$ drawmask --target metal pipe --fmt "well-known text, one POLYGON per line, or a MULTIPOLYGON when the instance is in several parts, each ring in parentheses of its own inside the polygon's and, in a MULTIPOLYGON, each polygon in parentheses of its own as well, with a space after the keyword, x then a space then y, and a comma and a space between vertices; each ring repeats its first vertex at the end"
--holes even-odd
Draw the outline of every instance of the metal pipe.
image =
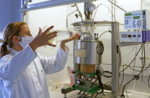
MULTIPOLYGON (((76 70, 77 70, 77 67, 75 61, 75 55, 76 51, 75 53, 76 49, 76 40, 74 40, 73 43, 73 55, 74 53, 73 58, 73 69, 76 70)), ((77 75, 78 74, 74 73, 74 84, 76 84, 76 79, 77 75)))
MULTIPOLYGON (((21 0, 21 9, 23 9, 27 8, 28 2, 27 0, 21 0)), ((26 13, 27 12, 21 12, 22 16, 22 20, 23 22, 26 14, 26 13)))
POLYGON ((111 35, 112 39, 111 37, 112 41, 111 39, 112 45, 112 58, 111 56, 112 60, 112 90, 113 98, 117 98, 117 97, 119 93, 119 66, 118 62, 119 64, 118 59, 118 55, 119 51, 118 53, 117 39, 117 35, 119 32, 119 23, 115 22, 113 22, 111 23, 112 27, 111 25, 112 29, 111 27, 112 31, 112 37, 111 35))
POLYGON ((141 11, 143 9, 142 0, 140 0, 141 2, 141 11))
POLYGON ((116 4, 109 0, 108 1, 116 6, 120 9, 124 11, 125 12, 127 11, 125 10, 116 4))
POLYGON ((75 5, 76 7, 80 17, 83 22, 82 14, 79 9, 76 3, 75 5))
MULTIPOLYGON (((112 16, 111 17, 111 21, 113 21, 113 4, 111 2, 111 10, 112 16)), ((112 1, 113 1, 114 0, 112 0, 112 1)))
POLYGON ((92 2, 85 2, 84 5, 84 11, 85 17, 85 21, 92 20, 92 13, 89 9, 90 4, 92 4, 92 2))
POLYGON ((68 0, 70 1, 66 0, 50 0, 52 1, 47 1, 33 4, 29 5, 26 6, 26 8, 22 8, 21 11, 22 12, 33 10, 45 8, 59 6, 71 4, 85 2, 92 1, 96 1, 94 0, 68 0))
POLYGON ((67 15, 66 20, 66 28, 68 28, 68 16, 69 16, 75 12, 78 10, 76 10, 71 13, 67 15))

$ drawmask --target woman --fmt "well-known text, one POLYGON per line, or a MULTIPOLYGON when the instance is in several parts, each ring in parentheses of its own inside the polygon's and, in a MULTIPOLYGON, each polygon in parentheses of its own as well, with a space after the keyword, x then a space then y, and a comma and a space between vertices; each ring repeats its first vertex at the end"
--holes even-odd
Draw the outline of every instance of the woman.
POLYGON ((56 57, 50 57, 48 58, 44 56, 40 56, 36 51, 37 48, 44 45, 49 45, 55 47, 57 46, 55 45, 50 43, 47 41, 57 36, 57 32, 47 33, 54 27, 52 26, 47 29, 43 33, 40 28, 37 36, 33 39, 33 38, 27 25, 25 22, 16 22, 10 24, 6 27, 3 36, 4 34, 4 42, 1 48, 0 70, 0 77, 2 81, 4 86, 3 91, 3 97, 10 98, 50 98, 49 95, 47 86, 46 81, 45 74, 51 74, 59 71, 63 69, 66 63, 68 55, 68 51, 69 49, 64 44, 68 42, 78 38, 79 34, 77 33, 68 39, 62 41, 56 55, 56 57))

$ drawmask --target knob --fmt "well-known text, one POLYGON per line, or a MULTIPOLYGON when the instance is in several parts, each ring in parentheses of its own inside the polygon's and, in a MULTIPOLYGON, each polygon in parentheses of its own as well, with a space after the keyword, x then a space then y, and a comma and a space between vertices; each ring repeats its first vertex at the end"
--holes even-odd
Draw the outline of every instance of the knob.
POLYGON ((129 39, 131 36, 132 35, 128 35, 129 39))

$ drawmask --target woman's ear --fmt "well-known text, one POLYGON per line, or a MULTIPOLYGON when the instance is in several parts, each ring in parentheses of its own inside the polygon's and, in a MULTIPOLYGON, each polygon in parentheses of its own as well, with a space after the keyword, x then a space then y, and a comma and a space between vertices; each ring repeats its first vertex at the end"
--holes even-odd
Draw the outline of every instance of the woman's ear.
POLYGON ((13 36, 12 38, 13 42, 21 42, 22 41, 21 37, 17 36, 13 36))

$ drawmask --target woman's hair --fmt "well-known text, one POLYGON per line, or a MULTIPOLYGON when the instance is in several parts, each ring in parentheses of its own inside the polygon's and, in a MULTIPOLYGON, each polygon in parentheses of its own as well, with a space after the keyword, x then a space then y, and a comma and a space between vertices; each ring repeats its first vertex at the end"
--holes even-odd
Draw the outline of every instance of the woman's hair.
POLYGON ((24 22, 13 22, 15 23, 11 23, 6 26, 3 33, 3 39, 4 39, 3 43, 1 47, 1 51, 0 49, 1 54, 0 58, 1 58, 9 53, 9 50, 7 49, 7 45, 10 47, 14 46, 13 45, 12 40, 13 36, 19 36, 19 34, 21 31, 21 27, 22 25, 26 25, 26 23, 24 22))

